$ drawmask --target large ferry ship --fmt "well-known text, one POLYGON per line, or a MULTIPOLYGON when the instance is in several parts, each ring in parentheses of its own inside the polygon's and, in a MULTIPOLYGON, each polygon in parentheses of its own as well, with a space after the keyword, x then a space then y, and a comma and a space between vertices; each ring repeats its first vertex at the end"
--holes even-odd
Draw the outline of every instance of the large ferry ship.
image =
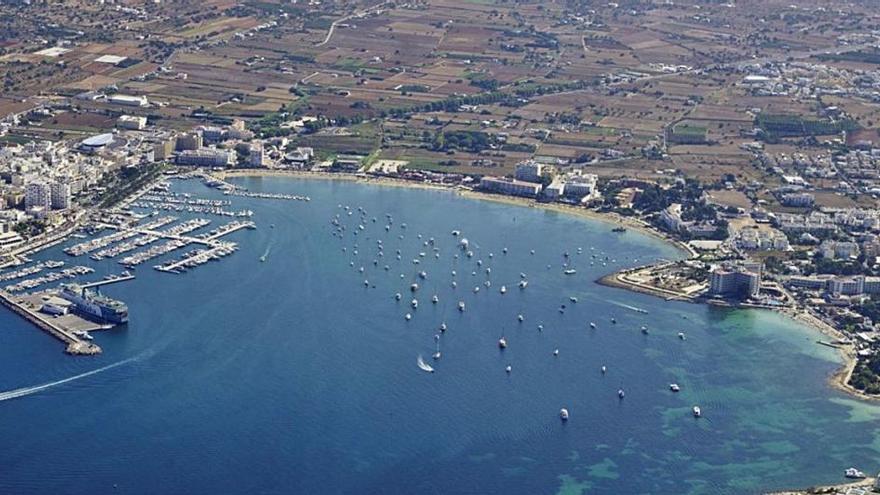
POLYGON ((83 288, 76 284, 62 284, 59 296, 73 303, 76 311, 82 314, 96 318, 100 320, 112 323, 126 323, 128 320, 128 309, 126 304, 93 291, 83 288))

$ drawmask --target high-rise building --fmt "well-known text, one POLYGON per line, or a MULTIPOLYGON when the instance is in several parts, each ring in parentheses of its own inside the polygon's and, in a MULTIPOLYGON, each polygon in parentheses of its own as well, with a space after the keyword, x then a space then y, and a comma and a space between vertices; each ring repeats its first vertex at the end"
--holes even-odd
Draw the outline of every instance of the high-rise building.
POLYGON ((265 164, 265 152, 262 143, 253 143, 250 147, 250 151, 248 157, 248 162, 251 167, 263 167, 265 164))
POLYGON ((36 207, 41 207, 47 209, 51 208, 51 189, 48 183, 38 181, 28 183, 25 189, 25 208, 30 209, 36 207))
POLYGON ((176 147, 177 151, 196 150, 200 149, 203 145, 203 139, 200 133, 189 133, 178 135, 176 142, 176 147))
POLYGON ((69 184, 61 182, 53 182, 50 187, 50 199, 52 209, 66 209, 70 207, 71 201, 71 189, 69 184))
POLYGON ((171 155, 174 149, 174 144, 173 140, 164 140, 157 143, 153 146, 153 157, 154 161, 161 161, 166 160, 171 157, 171 155))
POLYGON ((541 164, 534 161, 529 160, 516 165, 515 176, 515 180, 539 183, 541 182, 544 169, 544 165, 541 164))
POLYGON ((759 293, 761 281, 761 270, 762 268, 760 263, 741 263, 734 265, 718 266, 713 269, 710 274, 710 281, 709 294, 714 295, 740 297, 746 298, 751 297, 756 297, 759 293))

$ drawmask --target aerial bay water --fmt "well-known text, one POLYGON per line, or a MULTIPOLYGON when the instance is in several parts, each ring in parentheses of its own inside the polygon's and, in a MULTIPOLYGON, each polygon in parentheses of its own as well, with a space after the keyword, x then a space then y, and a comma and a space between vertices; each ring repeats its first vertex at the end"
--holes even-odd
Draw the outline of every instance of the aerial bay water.
MULTIPOLYGON (((24 391, 0 403, 0 493, 507 493, 689 493, 735 494, 842 481, 843 470, 851 465, 870 472, 880 469, 880 407, 855 400, 829 387, 825 380, 841 364, 834 350, 816 344, 819 333, 769 311, 724 309, 669 301, 594 284, 595 279, 618 268, 681 255, 672 246, 636 232, 612 233, 609 224, 542 210, 463 198, 451 192, 366 185, 342 181, 247 178, 235 180, 252 191, 310 195, 310 203, 233 197, 234 207, 252 209, 259 228, 230 235, 241 247, 234 255, 175 276, 141 265, 134 281, 106 287, 105 293, 129 303, 130 324, 95 336, 105 353, 93 358, 64 357, 61 345, 6 310, 0 311, 0 391, 24 391), (439 339, 440 359, 431 360, 440 323, 449 328, 439 339), (436 370, 427 374, 415 365, 419 354, 436 370), (468 237, 472 258, 459 248, 460 237, 468 237), (345 230, 337 237, 331 221, 337 215, 345 230), (563 275, 566 251, 575 275, 563 275), (571 412, 567 423, 558 418, 563 406, 571 412), (692 406, 700 405, 704 417, 693 418, 692 406), (668 384, 679 383, 682 392, 672 394, 668 384), (518 288, 522 272, 529 286, 518 288), (498 349, 502 335, 509 347, 498 349)), ((218 199, 221 193, 192 181, 174 183, 175 190, 218 199)), ((122 269, 112 260, 95 262, 81 256, 75 262, 94 266, 99 277, 122 269)), ((35 258, 68 260, 58 246, 35 258)))

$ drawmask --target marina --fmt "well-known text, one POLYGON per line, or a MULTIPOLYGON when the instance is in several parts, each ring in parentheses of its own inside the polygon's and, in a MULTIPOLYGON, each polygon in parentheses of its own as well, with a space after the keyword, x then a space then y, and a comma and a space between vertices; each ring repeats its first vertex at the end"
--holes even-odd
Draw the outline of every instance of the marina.
MULTIPOLYGON (((253 211, 243 210, 238 214, 225 215, 220 209, 232 203, 225 199, 202 199, 170 191, 170 182, 161 182, 144 188, 125 203, 127 209, 117 211, 102 221, 93 221, 69 236, 73 242, 61 250, 70 257, 87 256, 93 262, 100 262, 122 256, 117 262, 130 269, 145 262, 168 254, 191 245, 202 246, 184 254, 177 260, 171 260, 155 266, 157 271, 171 273, 182 273, 187 269, 233 254, 238 248, 236 243, 222 240, 223 237, 243 229, 256 229, 256 224, 249 220, 235 220, 201 233, 194 233, 211 225, 211 220, 200 217, 181 219, 176 216, 158 216, 155 209, 151 213, 139 213, 136 209, 160 208, 164 205, 176 211, 192 214, 209 213, 225 216, 250 217, 253 211)), ((44 271, 64 267, 65 262, 52 260, 33 262, 23 257, 15 270, 0 271, 0 282, 15 281, 1 290, 4 305, 67 345, 67 353, 75 355, 95 355, 101 353, 101 347, 97 345, 91 332, 108 329, 128 321, 126 304, 96 292, 103 286, 135 280, 135 275, 126 269, 120 274, 105 275, 103 279, 84 283, 70 283, 74 278, 95 273, 95 267, 79 265, 55 271, 44 271), (25 292, 59 281, 66 283, 38 292, 25 292)))

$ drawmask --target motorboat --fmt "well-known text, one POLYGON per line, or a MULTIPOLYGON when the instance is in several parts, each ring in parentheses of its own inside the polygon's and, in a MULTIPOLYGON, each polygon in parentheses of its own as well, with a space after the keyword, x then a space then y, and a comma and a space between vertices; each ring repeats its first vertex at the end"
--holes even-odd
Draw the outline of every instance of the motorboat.
POLYGON ((500 349, 504 349, 507 348, 507 342, 505 338, 503 337, 501 337, 498 341, 498 346, 500 349))
POLYGON ((673 392, 679 392, 680 390, 679 384, 673 383, 669 385, 670 390, 673 392))
POLYGON ((693 416, 696 418, 700 418, 702 414, 699 406, 694 406, 693 409, 693 416))
POLYGON ((567 421, 569 418, 569 412, 566 408, 562 408, 559 413, 561 421, 567 421))
POLYGON ((434 372, 434 368, 432 367, 424 361, 421 355, 419 355, 417 359, 417 364, 420 369, 424 371, 429 373, 433 373, 434 372))
POLYGON ((863 479, 867 477, 864 472, 860 471, 853 467, 851 467, 845 470, 845 477, 852 479, 863 479))

